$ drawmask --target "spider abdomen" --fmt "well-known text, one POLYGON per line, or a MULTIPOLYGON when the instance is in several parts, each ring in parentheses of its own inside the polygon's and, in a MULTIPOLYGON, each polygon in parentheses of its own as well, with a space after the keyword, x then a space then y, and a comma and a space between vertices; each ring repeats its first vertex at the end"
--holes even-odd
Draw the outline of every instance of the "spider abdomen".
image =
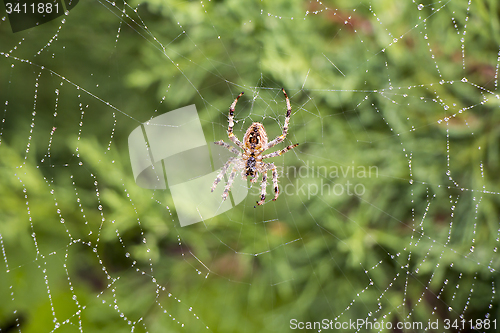
POLYGON ((262 123, 254 122, 247 130, 244 137, 244 142, 247 148, 254 150, 257 150, 267 146, 268 140, 266 132, 262 123))

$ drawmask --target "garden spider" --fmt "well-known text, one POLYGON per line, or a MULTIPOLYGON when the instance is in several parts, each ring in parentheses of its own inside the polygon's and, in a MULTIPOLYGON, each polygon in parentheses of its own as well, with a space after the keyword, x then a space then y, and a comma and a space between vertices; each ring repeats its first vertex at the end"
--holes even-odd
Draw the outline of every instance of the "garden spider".
POLYGON ((286 101, 287 111, 282 134, 278 136, 269 143, 263 124, 255 122, 248 128, 244 136, 243 143, 233 134, 234 120, 234 110, 239 98, 245 93, 243 91, 239 94, 229 108, 228 129, 227 131, 229 139, 243 151, 240 151, 221 140, 213 143, 221 146, 238 155, 237 157, 232 157, 225 163, 214 182, 211 191, 213 192, 216 187, 226 173, 230 165, 233 164, 232 172, 229 177, 222 196, 223 201, 226 200, 232 184, 237 172, 241 170, 242 179, 246 179, 250 175, 252 183, 256 182, 258 173, 262 173, 261 192, 260 201, 256 201, 259 206, 265 202, 267 181, 267 171, 272 170, 273 183, 275 195, 273 201, 277 199, 279 195, 278 180, 278 175, 276 167, 273 163, 268 163, 261 161, 264 159, 279 156, 294 148, 300 144, 290 145, 279 151, 271 153, 265 155, 261 155, 264 151, 284 141, 287 135, 289 122, 291 114, 291 107, 289 99, 284 89, 282 88, 286 101))

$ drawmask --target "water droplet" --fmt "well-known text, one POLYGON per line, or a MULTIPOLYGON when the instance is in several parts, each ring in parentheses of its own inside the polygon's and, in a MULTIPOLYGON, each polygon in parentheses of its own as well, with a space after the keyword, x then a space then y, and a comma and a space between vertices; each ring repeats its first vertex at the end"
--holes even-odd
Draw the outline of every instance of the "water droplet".
POLYGON ((420 4, 417 6, 418 10, 422 10, 424 7, 424 5, 422 4, 420 4))

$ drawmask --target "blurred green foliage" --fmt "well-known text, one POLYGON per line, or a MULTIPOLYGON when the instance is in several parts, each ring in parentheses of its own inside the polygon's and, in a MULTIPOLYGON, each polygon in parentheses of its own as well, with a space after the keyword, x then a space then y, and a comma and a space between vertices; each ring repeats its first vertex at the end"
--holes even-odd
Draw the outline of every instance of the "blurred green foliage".
MULTIPOLYGON (((288 332, 290 319, 315 322, 326 318, 347 321, 368 317, 388 321, 468 318, 500 318, 499 302, 492 289, 500 287, 498 247, 500 120, 496 95, 499 12, 497 1, 426 3, 420 11, 415 3, 384 0, 375 3, 338 1, 333 4, 298 1, 155 1, 128 2, 138 13, 125 6, 127 17, 109 3, 81 2, 70 12, 60 30, 60 20, 13 35, 5 21, 0 26, 0 51, 11 57, 0 57, 0 99, 5 105, 0 140, 0 232, 5 268, 0 269, 0 328, 5 331, 19 323, 22 332, 50 332, 58 322, 58 332, 129 332, 198 331, 227 332, 288 332), (296 150, 274 160, 279 167, 324 166, 330 167, 377 166, 378 176, 361 179, 366 191, 362 196, 334 195, 281 195, 279 199, 254 210, 255 195, 226 214, 180 229, 169 192, 141 189, 133 181, 126 138, 136 126, 161 113, 195 103, 208 141, 226 139, 227 108, 239 91, 247 91, 237 106, 235 132, 240 136, 252 121, 263 121, 270 136, 279 133, 284 119, 284 100, 278 88, 285 87, 291 97, 293 112, 287 143, 302 143, 296 150), (157 293, 156 283, 165 288, 157 293)), ((324 176, 307 179, 282 175, 280 184, 330 185, 360 180, 355 177, 332 179, 324 176)))

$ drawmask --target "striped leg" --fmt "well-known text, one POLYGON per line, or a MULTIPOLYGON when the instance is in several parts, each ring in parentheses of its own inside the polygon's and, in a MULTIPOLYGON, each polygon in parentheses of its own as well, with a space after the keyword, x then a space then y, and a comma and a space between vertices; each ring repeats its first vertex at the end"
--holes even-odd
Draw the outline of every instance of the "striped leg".
POLYGON ((278 197, 279 195, 278 180, 278 175, 276 167, 273 162, 269 165, 272 169, 272 173, 274 190, 275 194, 274 198, 271 200, 275 201, 278 197))
POLYGON ((261 205, 264 203, 266 195, 267 177, 266 171, 265 173, 264 171, 261 185, 261 197, 260 201, 257 201, 257 205, 261 205))
POLYGON ((234 112, 236 104, 238 100, 244 93, 245 92, 241 92, 236 98, 231 105, 229 109, 229 115, 228 122, 229 122, 227 131, 229 139, 235 144, 242 149, 244 149, 244 146, 234 134, 233 132, 234 122, 234 112))
POLYGON ((233 181, 236 175, 237 171, 236 167, 233 167, 232 171, 229 177, 223 193, 222 196, 223 201, 225 201, 227 198, 233 181))
POLYGON ((221 169, 221 170, 217 176, 216 180, 215 180, 211 189, 211 192, 213 192, 218 184, 222 179, 224 175, 229 167, 229 166, 235 159, 236 158, 232 157, 228 159, 228 160, 225 164, 221 169))
POLYGON ((264 159, 279 156, 294 148, 299 145, 298 142, 297 144, 291 145, 288 146, 283 149, 282 150, 267 154, 262 156, 262 159, 264 159))
POLYGON ((284 141, 288 131, 289 122, 291 114, 291 105, 288 97, 283 87, 282 90, 285 96, 286 100, 287 109, 285 121, 282 134, 270 142, 268 144, 265 148, 264 150, 268 149, 283 141, 284 141))
POLYGON ((226 148, 230 151, 238 155, 239 155, 239 151, 235 148, 226 143, 222 140, 215 142, 213 143, 216 144, 226 148))

